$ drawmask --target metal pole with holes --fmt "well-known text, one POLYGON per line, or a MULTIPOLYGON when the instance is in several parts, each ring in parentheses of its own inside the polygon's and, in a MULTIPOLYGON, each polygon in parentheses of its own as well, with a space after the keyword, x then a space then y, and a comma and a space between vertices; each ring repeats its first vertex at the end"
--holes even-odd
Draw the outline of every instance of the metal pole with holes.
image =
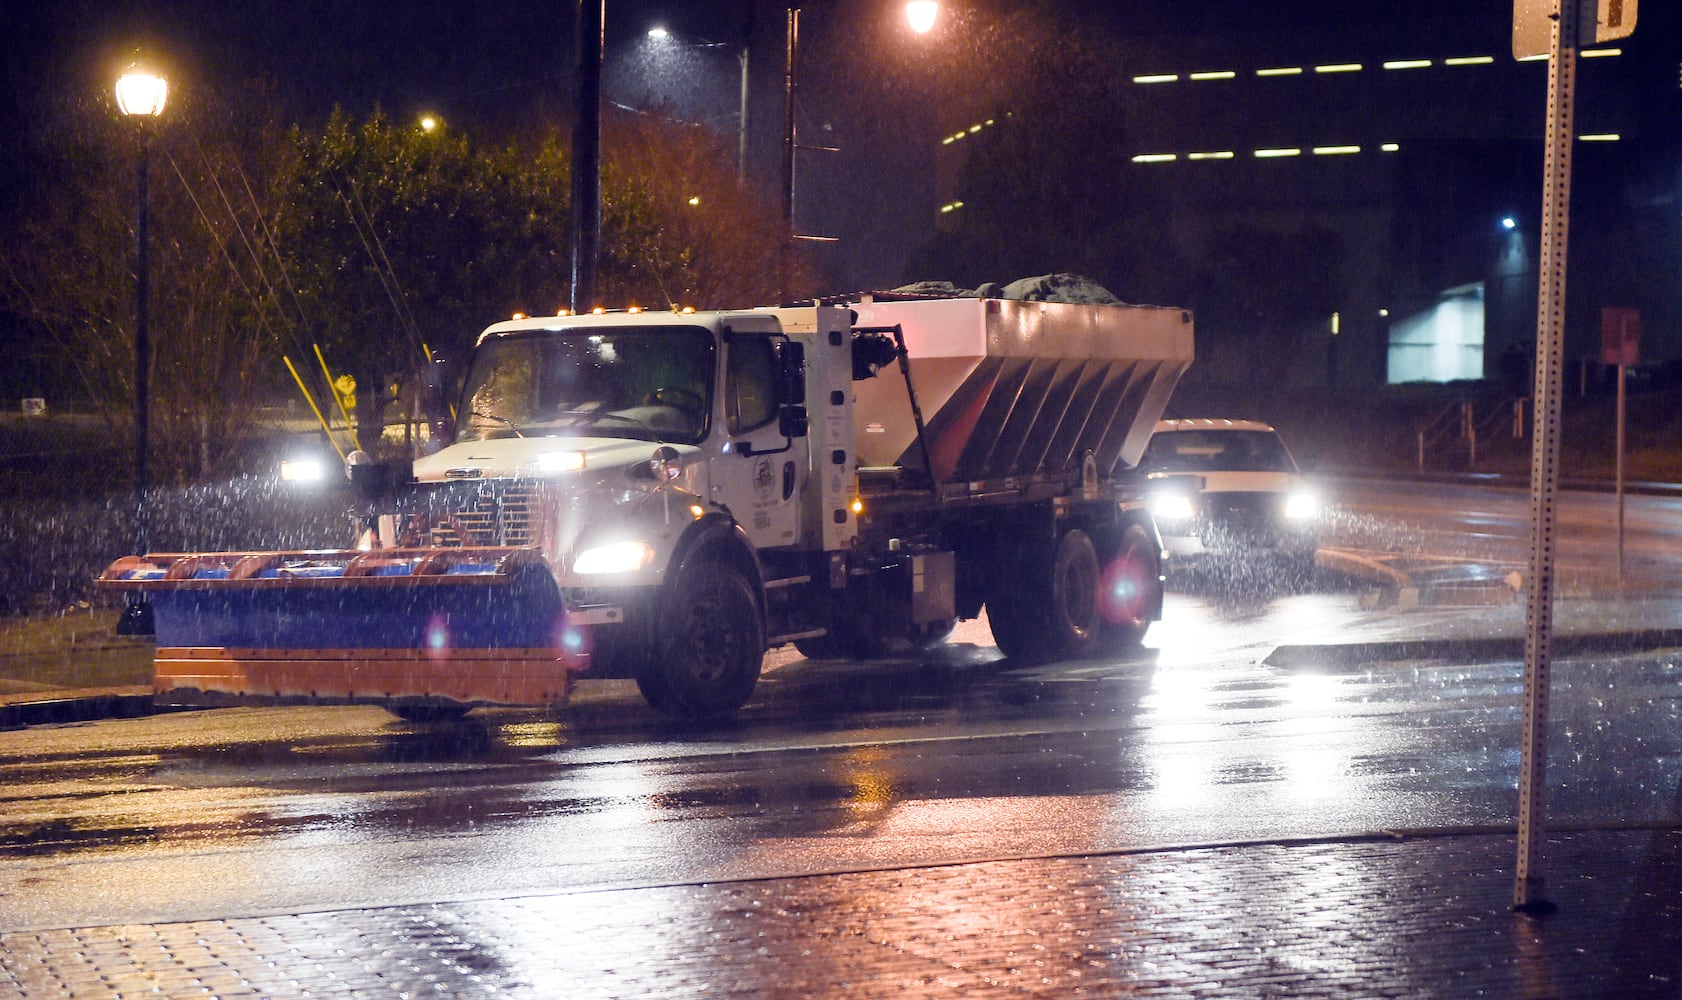
POLYGON ((1578 6, 1567 0, 1559 5, 1551 33, 1545 153, 1533 440, 1531 472, 1531 547, 1528 572, 1517 864, 1515 868, 1514 907, 1533 912, 1552 908, 1542 897, 1541 857, 1544 833, 1548 735, 1555 524, 1557 502, 1566 278, 1578 6))

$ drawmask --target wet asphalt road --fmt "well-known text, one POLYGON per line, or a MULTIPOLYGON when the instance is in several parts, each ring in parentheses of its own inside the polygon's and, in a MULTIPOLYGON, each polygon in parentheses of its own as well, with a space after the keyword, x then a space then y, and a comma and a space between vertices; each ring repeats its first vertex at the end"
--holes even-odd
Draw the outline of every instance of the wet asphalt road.
MULTIPOLYGON (((684 727, 657 718, 626 683, 585 685, 567 713, 478 712, 456 726, 414 727, 369 708, 220 710, 0 733, 0 931, 198 919, 461 899, 506 898, 564 888, 646 886, 991 859, 1342 836, 1385 830, 1508 827, 1515 821, 1521 664, 1322 656, 1269 665, 1276 645, 1477 633, 1501 611, 1460 607, 1406 612, 1362 607, 1362 585, 1324 575, 1308 587, 1182 579, 1140 655, 1116 661, 1023 667, 1000 659, 982 623, 966 623, 948 645, 919 661, 822 664, 779 653, 749 706, 728 726, 684 727)), ((1553 826, 1619 827, 1682 822, 1682 651, 1631 651, 1555 661, 1549 815, 1553 826)), ((1373 511, 1344 516, 1349 538, 1441 532, 1502 553, 1513 552, 1511 521, 1467 515, 1483 527, 1418 528, 1414 513, 1373 511)))
MULTIPOLYGON (((0 750, 0 930, 192 919, 512 895, 563 888, 637 886, 908 866, 952 861, 1335 836, 1380 830, 1511 825, 1516 811, 1519 663, 1376 662, 1275 667, 1243 652, 1254 621, 1220 626, 1205 598, 1178 595, 1164 625, 1185 624, 1215 650, 1186 658, 1164 648, 1124 661, 1015 668, 965 634, 927 660, 844 665, 784 658, 737 721, 723 728, 679 728, 652 715, 627 685, 593 685, 564 717, 518 712, 477 713, 458 726, 414 727, 367 708, 221 710, 6 733, 0 750)), ((1682 659, 1640 652, 1556 663, 1551 821, 1564 827, 1682 820, 1682 659)), ((1353 615, 1348 594, 1287 595, 1275 612, 1353 615)))

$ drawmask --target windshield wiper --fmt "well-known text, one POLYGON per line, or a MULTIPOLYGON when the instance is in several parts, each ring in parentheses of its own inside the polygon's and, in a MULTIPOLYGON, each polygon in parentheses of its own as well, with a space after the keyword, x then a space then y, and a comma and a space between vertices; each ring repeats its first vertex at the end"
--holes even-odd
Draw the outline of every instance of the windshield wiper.
POLYGON ((584 423, 588 424, 604 419, 616 420, 633 425, 652 436, 654 440, 661 440, 661 434, 642 420, 611 411, 591 410, 564 410, 558 412, 556 416, 582 418, 584 423))
POLYGON ((501 423, 508 427, 517 437, 523 439, 525 436, 520 427, 511 419, 495 414, 479 410, 473 410, 470 415, 501 423))

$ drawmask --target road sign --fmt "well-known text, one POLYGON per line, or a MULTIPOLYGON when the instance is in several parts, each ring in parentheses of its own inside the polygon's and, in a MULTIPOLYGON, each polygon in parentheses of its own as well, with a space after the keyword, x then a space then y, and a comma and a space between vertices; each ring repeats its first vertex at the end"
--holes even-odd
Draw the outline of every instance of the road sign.
MULTIPOLYGON (((1636 20, 1638 0, 1579 0, 1579 37, 1572 43, 1572 47, 1608 42, 1627 37, 1633 32, 1636 20)), ((1557 16, 1560 0, 1514 0, 1513 31, 1513 53, 1516 60, 1547 56, 1550 52, 1552 23, 1557 16)))
POLYGON ((1613 366, 1633 366, 1639 363, 1639 344, 1641 328, 1640 310, 1624 307, 1604 307, 1602 311, 1601 331, 1602 335, 1602 363, 1613 366))

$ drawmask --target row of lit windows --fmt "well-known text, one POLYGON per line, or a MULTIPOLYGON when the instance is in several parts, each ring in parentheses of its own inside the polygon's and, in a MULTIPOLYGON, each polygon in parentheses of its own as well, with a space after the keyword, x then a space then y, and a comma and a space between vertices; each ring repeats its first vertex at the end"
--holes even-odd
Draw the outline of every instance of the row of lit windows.
MULTIPOLYGON (((1328 63, 1309 66, 1281 66, 1256 69, 1254 75, 1260 78, 1301 76, 1308 74, 1333 75, 1366 71, 1363 63, 1328 63)), ((1145 74, 1132 77, 1133 84, 1149 85, 1178 82, 1183 79, 1198 82, 1236 79, 1240 74, 1231 70, 1213 70, 1184 73, 1145 74)), ((1438 60, 1421 58, 1384 61, 1381 65, 1384 70, 1399 71, 1430 68, 1438 65, 1438 60)), ((997 119, 989 118, 942 138, 942 145, 950 145, 995 125, 997 119)), ((1462 67, 1494 64, 1493 56, 1481 55, 1444 58, 1439 63, 1446 67, 1462 67)), ((1583 58, 1601 58, 1622 56, 1622 50, 1618 48, 1581 50, 1578 55, 1583 58)), ((1604 136, 1583 136, 1583 141, 1610 141, 1604 136)), ((1523 62, 1546 60, 1546 55, 1517 60, 1523 62)), ((1221 158, 1213 155, 1201 158, 1221 158)))
MULTIPOLYGON (((982 122, 972 124, 967 128, 942 138, 942 145, 950 145, 969 136, 980 132, 996 124, 996 119, 990 118, 982 122)), ((1011 117, 1008 112, 1005 117, 1011 117)))
MULTIPOLYGON (((1366 147, 1352 144, 1303 147, 1267 147, 1250 150, 1246 155, 1255 159, 1283 159, 1307 155, 1332 157, 1357 155, 1367 151, 1366 147)), ((1183 153, 1167 152, 1141 153, 1130 158, 1134 163, 1143 164, 1176 162, 1183 159, 1189 161, 1230 160, 1237 159, 1240 154, 1232 150, 1206 150, 1183 153)), ((1620 141, 1621 135, 1617 133, 1588 133, 1577 135, 1578 142, 1599 143, 1620 141)), ((1399 151, 1399 144, 1391 142, 1376 147, 1380 153, 1393 153, 1399 151)))
MULTIPOLYGON (((1364 72, 1368 66, 1358 62, 1320 64, 1309 66, 1280 66, 1257 69, 1253 75, 1259 78, 1294 77, 1312 74, 1326 76, 1364 72)), ((1208 70, 1183 73, 1163 73, 1138 75, 1131 78, 1133 83, 1143 85, 1174 83, 1183 80, 1202 82, 1237 79, 1240 74, 1232 70, 1208 70)), ((1438 64, 1437 60, 1426 58, 1388 60, 1380 64, 1386 71, 1400 71, 1432 68, 1438 64)), ((1449 57, 1439 62, 1446 67, 1462 67, 1494 64, 1495 59, 1492 55, 1449 57)), ((1616 48, 1582 50, 1577 54, 1583 58, 1600 58, 1621 56, 1623 50, 1616 48)), ((1522 62, 1544 61, 1549 57, 1543 55, 1517 60, 1522 62)))

